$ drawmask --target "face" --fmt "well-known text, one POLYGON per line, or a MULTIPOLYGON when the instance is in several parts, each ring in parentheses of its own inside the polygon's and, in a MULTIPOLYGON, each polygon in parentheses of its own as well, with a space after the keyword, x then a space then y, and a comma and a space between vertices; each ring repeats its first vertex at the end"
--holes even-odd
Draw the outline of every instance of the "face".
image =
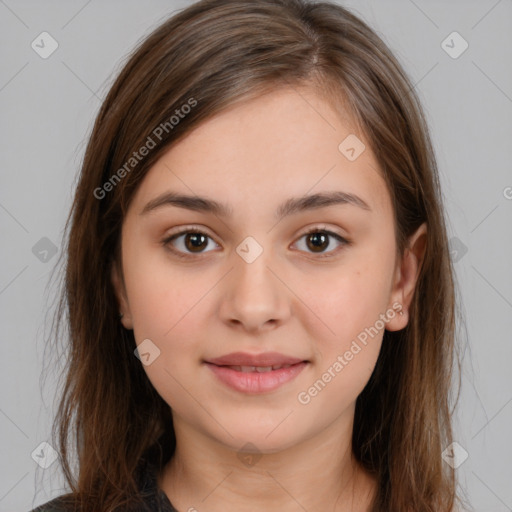
POLYGON ((124 284, 115 268, 112 273, 125 328, 132 329, 146 361, 144 368, 155 389, 172 408, 174 421, 236 450, 249 441, 266 453, 283 449, 320 434, 327 426, 353 415, 355 400, 367 383, 377 361, 385 328, 392 330, 404 328, 408 317, 397 312, 410 301, 417 269, 414 252, 397 259, 391 199, 368 143, 346 116, 339 115, 312 90, 281 89, 236 106, 202 124, 161 157, 144 178, 130 206, 122 228, 122 269, 124 284), (242 359, 227 358, 212 365, 211 360, 242 351, 242 359), (212 210, 207 201, 197 201, 198 196, 222 205, 212 210), (264 371, 276 363, 290 367, 264 371), (319 194, 308 202, 298 199, 319 194), (224 365, 256 368, 230 368, 224 365))

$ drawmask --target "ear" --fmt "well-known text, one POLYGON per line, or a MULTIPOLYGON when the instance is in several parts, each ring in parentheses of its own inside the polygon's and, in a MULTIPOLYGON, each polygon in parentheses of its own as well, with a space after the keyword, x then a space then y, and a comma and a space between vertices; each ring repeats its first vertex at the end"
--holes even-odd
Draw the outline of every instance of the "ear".
POLYGON ((118 267, 118 261, 113 261, 111 268, 111 279, 114 289, 119 305, 119 313, 123 315, 120 319, 123 326, 127 329, 133 329, 133 323, 123 278, 122 277, 122 273, 118 267))
POLYGON ((409 239, 408 244, 395 270, 393 286, 390 299, 391 299, 389 307, 397 311, 397 314, 386 324, 386 330, 391 331, 397 331, 403 329, 407 324, 410 305, 412 300, 423 261, 426 247, 427 235, 427 226, 424 222, 409 239), (398 314, 399 311, 403 311, 403 315, 398 314), (401 309, 397 306, 401 304, 401 309))

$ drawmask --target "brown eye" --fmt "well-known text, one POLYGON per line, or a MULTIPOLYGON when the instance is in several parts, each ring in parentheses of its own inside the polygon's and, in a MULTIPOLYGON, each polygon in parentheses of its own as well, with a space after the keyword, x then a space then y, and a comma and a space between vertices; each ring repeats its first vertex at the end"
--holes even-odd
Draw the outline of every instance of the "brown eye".
POLYGON ((301 242, 304 238, 306 240, 305 247, 300 249, 310 253, 315 253, 322 257, 327 257, 337 253, 336 246, 337 244, 339 249, 340 246, 349 245, 349 241, 337 234, 331 231, 317 227, 310 230, 299 238, 301 242), (335 243, 331 242, 334 238, 335 243))
POLYGON ((195 254, 200 254, 211 251, 205 250, 210 242, 212 242, 216 245, 211 237, 198 230, 189 228, 189 229, 180 232, 172 235, 163 240, 162 244, 180 257, 186 257, 195 254))
POLYGON ((308 247, 315 252, 321 252, 326 249, 329 245, 328 235, 327 237, 324 232, 313 232, 315 233, 308 234, 306 238, 308 247))
POLYGON ((207 241, 208 237, 203 234, 199 233, 192 232, 185 235, 184 242, 185 247, 192 252, 199 252, 207 246, 207 241))

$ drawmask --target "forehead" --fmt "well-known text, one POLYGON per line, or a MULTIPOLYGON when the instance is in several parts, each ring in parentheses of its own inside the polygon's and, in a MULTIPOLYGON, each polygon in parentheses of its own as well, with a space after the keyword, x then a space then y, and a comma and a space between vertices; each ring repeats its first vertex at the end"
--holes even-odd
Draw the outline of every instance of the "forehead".
POLYGON ((302 195, 322 190, 339 190, 365 196, 375 211, 385 213, 391 206, 388 192, 377 163, 368 143, 345 110, 334 109, 314 89, 283 87, 276 90, 234 105, 202 123, 162 155, 146 175, 137 192, 134 203, 139 213, 149 199, 168 189, 215 198, 242 208, 255 207, 274 201, 281 203, 283 197, 302 195), (351 146, 355 148, 357 159, 351 160, 342 152, 351 146))

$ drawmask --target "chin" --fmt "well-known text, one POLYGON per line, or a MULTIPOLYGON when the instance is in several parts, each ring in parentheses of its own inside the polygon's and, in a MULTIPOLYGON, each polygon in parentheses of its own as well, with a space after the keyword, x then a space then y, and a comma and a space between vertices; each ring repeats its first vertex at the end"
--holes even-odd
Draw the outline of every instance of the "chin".
POLYGON ((264 453, 276 453, 287 449, 299 443, 301 439, 300 433, 291 431, 289 425, 288 428, 278 424, 283 420, 282 416, 279 421, 276 421, 270 428, 267 421, 260 424, 252 421, 249 426, 247 418, 241 420, 240 424, 236 423, 230 423, 229 434, 224 431, 215 433, 221 434, 220 438, 215 436, 221 443, 227 446, 235 452, 244 451, 264 453))

